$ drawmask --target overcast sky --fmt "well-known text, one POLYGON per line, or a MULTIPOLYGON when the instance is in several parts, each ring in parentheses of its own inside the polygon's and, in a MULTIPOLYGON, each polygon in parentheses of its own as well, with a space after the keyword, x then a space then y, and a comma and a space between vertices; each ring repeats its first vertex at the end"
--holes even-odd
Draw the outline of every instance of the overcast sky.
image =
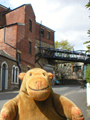
POLYGON ((69 45, 74 45, 74 50, 84 50, 86 49, 86 45, 83 45, 83 41, 84 42, 88 40, 89 40, 88 33, 87 35, 87 30, 90 29, 90 20, 88 16, 90 15, 90 11, 84 6, 90 1, 88 0, 0 0, 0 4, 5 5, 3 6, 10 7, 12 9, 13 9, 23 4, 27 4, 27 3, 31 4, 35 13, 36 19, 36 21, 40 23, 42 20, 42 24, 54 30, 55 32, 55 41, 68 40, 68 42, 71 44, 69 45))

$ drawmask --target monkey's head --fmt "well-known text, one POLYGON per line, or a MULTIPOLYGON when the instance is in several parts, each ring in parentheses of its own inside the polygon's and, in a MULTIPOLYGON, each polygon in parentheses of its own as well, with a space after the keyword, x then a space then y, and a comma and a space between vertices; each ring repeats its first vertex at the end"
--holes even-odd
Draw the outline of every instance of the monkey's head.
POLYGON ((27 92, 28 95, 32 98, 37 101, 41 101, 45 100, 49 97, 51 90, 51 81, 53 77, 53 74, 52 73, 48 73, 44 70, 40 68, 35 68, 30 70, 26 73, 20 73, 19 75, 19 79, 21 79, 23 81, 21 87, 21 91, 26 92, 27 92))

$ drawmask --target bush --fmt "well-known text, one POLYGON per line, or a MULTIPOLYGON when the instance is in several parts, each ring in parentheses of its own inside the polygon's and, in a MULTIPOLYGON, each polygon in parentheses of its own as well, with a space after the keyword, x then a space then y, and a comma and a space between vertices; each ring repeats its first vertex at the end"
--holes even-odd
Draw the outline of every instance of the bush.
POLYGON ((86 80, 89 84, 90 82, 90 65, 88 65, 86 71, 86 80))

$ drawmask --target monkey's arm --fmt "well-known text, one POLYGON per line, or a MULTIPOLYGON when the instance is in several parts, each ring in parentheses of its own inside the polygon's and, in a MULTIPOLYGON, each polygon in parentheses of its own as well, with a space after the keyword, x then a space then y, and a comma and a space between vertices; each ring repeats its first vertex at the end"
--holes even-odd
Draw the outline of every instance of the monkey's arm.
POLYGON ((84 120, 84 117, 81 111, 72 101, 67 98, 66 97, 55 94, 54 93, 55 99, 54 100, 55 104, 54 102, 55 106, 55 108, 56 108, 58 113, 63 116, 64 116, 70 120, 84 120))
POLYGON ((18 110, 18 104, 17 106, 18 100, 18 94, 16 97, 10 100, 6 103, 4 105, 1 110, 0 115, 0 120, 14 120, 15 116, 16 117, 18 110))

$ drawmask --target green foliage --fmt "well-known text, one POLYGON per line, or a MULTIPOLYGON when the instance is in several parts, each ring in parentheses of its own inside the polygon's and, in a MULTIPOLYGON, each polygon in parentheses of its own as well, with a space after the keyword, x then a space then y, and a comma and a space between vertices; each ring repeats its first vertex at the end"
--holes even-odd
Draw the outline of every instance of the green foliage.
POLYGON ((90 43, 90 41, 85 41, 84 44, 90 43))
POLYGON ((90 30, 88 30, 87 35, 88 33, 90 38, 90 30))
POLYGON ((87 3, 86 8, 89 8, 89 11, 90 9, 89 7, 90 7, 90 2, 88 2, 88 5, 87 3))
POLYGON ((68 50, 73 50, 73 47, 75 46, 71 46, 67 40, 63 40, 60 42, 56 41, 55 44, 55 48, 58 48, 68 50))
MULTIPOLYGON (((89 45, 86 46, 88 50, 87 49, 86 53, 89 52, 90 52, 90 45, 90 41, 86 41, 82 44, 89 44, 89 45)), ((86 6, 87 9, 88 7, 90 11, 90 0, 86 6)), ((87 35, 88 33, 88 37, 90 37, 90 30, 88 30, 87 35)), ((90 16, 89 15, 89 17, 90 17, 90 16)))
POLYGON ((87 49, 86 53, 89 52, 90 52, 90 44, 87 43, 90 43, 90 41, 87 41, 83 43, 85 44, 89 44, 86 46, 88 50, 87 49))
POLYGON ((88 106, 89 111, 90 110, 90 106, 88 106))
POLYGON ((89 84, 90 82, 90 63, 88 66, 87 64, 86 75, 86 80, 89 84))

